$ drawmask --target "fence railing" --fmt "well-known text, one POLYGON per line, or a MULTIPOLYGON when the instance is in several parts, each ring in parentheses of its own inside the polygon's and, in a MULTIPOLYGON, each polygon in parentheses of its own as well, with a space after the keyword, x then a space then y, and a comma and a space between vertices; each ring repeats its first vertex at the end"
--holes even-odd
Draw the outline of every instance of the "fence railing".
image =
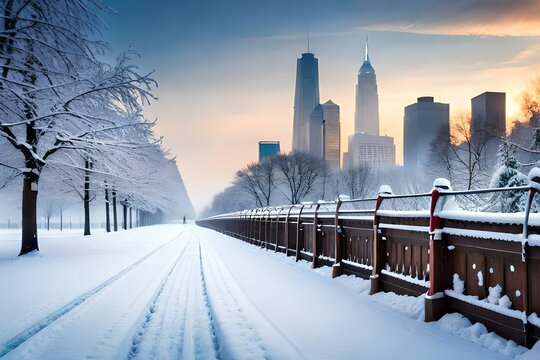
POLYGON ((256 245, 310 262, 314 268, 325 265, 332 266, 332 277, 349 274, 371 280, 370 295, 382 291, 417 296, 425 294, 425 321, 435 321, 448 312, 459 312, 507 338, 529 347, 540 339, 540 213, 531 213, 531 207, 540 189, 540 169, 535 168, 529 175, 530 185, 521 187, 464 191, 452 191, 449 181, 437 179, 431 192, 420 194, 395 195, 388 186, 382 186, 377 197, 370 199, 342 199, 255 209, 217 216, 196 221, 198 225, 213 229, 256 245), (506 192, 523 195, 526 200, 523 208, 517 213, 501 212, 495 213, 468 211, 462 209, 458 204, 467 204, 475 196, 492 196, 497 201, 507 203, 506 198, 497 195, 506 192))

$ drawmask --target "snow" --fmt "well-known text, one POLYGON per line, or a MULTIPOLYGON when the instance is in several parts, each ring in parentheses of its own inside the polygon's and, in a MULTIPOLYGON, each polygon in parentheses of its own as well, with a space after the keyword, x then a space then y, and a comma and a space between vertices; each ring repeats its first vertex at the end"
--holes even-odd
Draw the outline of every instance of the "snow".
POLYGON ((526 352, 526 349, 518 345, 513 341, 509 341, 492 332, 489 332, 483 324, 478 323, 472 324, 469 319, 458 313, 445 314, 437 323, 438 327, 445 331, 478 344, 486 348, 512 358, 520 355, 526 352))
POLYGON ((522 233, 516 234, 506 233, 486 231, 482 230, 470 230, 457 228, 445 227, 442 230, 442 232, 451 235, 464 236, 473 237, 471 238, 490 239, 506 241, 519 242, 523 241, 522 240, 522 233))
POLYGON ((464 287, 465 283, 464 281, 460 279, 459 275, 456 272, 453 276, 453 291, 457 293, 458 294, 463 294, 465 288, 464 287))
POLYGON ((489 294, 487 300, 488 298, 489 303, 493 304, 498 305, 501 298, 502 291, 502 287, 498 284, 494 287, 489 287, 489 294))
POLYGON ((381 185, 379 189, 378 195, 393 195, 393 191, 391 187, 388 185, 381 185))
POLYGON ((367 270, 371 270, 374 268, 370 265, 367 265, 351 261, 345 260, 347 259, 342 259, 341 261, 346 264, 360 268, 367 269, 367 270))
POLYGON ((444 189, 445 190, 452 191, 452 189, 451 184, 449 180, 445 178, 436 178, 433 183, 433 187, 436 188, 444 189))
POLYGON ((538 317, 536 313, 531 313, 533 314, 529 315, 528 320, 530 323, 538 327, 540 327, 540 317, 538 317))
POLYGON ((477 271, 478 285, 478 286, 482 287, 484 284, 484 280, 483 273, 484 272, 480 271, 478 273, 477 271))
POLYGON ((512 303, 508 296, 506 295, 505 295, 501 297, 498 302, 498 305, 508 309, 512 308, 511 307, 512 303))
POLYGON ((536 167, 531 169, 528 175, 529 182, 530 186, 534 188, 539 191, 540 191, 540 183, 536 182, 533 181, 534 178, 540 178, 540 168, 536 167))
POLYGON ((402 274, 396 273, 382 269, 381 272, 386 275, 394 277, 404 281, 422 286, 423 286, 429 289, 430 285, 429 281, 421 280, 410 276, 406 276, 402 274))
MULTIPOLYGON (((478 212, 462 210, 442 210, 437 213, 440 218, 476 222, 496 223, 499 224, 523 224, 525 216, 525 213, 498 213, 478 212)), ((540 213, 530 213, 529 224, 535 226, 540 226, 540 213)))
POLYGON ((430 217, 430 214, 428 210, 419 210, 415 211, 413 210, 409 211, 389 210, 378 210, 377 213, 378 216, 397 217, 423 218, 430 217))
POLYGON ((540 235, 536 234, 532 234, 528 236, 528 245, 531 246, 540 246, 540 235))
POLYGON ((487 299, 481 300, 478 299, 478 296, 467 295, 457 292, 453 290, 445 290, 445 295, 452 297, 470 304, 494 311, 507 316, 522 320, 526 322, 525 314, 522 311, 510 309, 511 305, 510 299, 505 295, 499 299, 498 305, 490 303, 487 299))
POLYGON ((423 323, 424 297, 399 296, 392 293, 379 293, 369 297, 370 282, 353 276, 342 276, 331 280, 331 267, 311 268, 311 264, 248 244, 216 232, 189 225, 173 224, 84 237, 73 232, 40 234, 41 252, 20 258, 16 257, 18 247, 17 234, 13 232, 0 232, 0 273, 10 275, 0 277, 0 350, 6 359, 71 359, 88 358, 111 359, 126 358, 135 359, 210 358, 231 359, 292 359, 411 358, 506 359, 526 350, 502 339, 494 340, 494 335, 479 333, 463 338, 463 334, 468 334, 466 325, 447 328, 441 322, 423 323))
MULTIPOLYGON (((341 214, 339 217, 340 220, 356 220, 369 221, 373 221, 373 216, 369 216, 357 215, 343 216, 341 214)), ((348 213, 350 212, 344 211, 343 211, 344 213, 348 213)), ((341 211, 340 210, 340 214, 343 212, 341 211)))
POLYGON ((377 227, 381 228, 394 229, 410 231, 419 232, 423 232, 428 233, 429 231, 429 227, 427 226, 416 226, 410 225, 392 224, 382 223, 377 227))
POLYGON ((538 341, 533 347, 530 351, 526 352, 524 354, 516 356, 516 360, 536 360, 540 359, 540 341, 538 341))

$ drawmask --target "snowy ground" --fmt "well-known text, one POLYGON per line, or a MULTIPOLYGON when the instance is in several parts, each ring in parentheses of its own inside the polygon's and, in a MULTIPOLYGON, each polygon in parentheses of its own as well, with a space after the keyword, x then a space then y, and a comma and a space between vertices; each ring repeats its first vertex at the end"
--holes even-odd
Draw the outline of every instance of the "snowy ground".
POLYGON ((0 232, 0 357, 8 359, 215 359, 372 359, 389 358, 412 359, 511 359, 522 354, 531 359, 540 358, 535 350, 529 351, 486 331, 480 324, 471 325, 464 317, 453 314, 436 323, 423 323, 423 299, 385 294, 367 295, 368 282, 347 276, 332 280, 328 268, 311 270, 306 262, 296 263, 290 258, 261 249, 206 229, 175 224, 149 227, 109 234, 102 233, 84 238, 77 232, 43 232, 40 238, 41 253, 16 258, 19 245, 17 231, 0 232))

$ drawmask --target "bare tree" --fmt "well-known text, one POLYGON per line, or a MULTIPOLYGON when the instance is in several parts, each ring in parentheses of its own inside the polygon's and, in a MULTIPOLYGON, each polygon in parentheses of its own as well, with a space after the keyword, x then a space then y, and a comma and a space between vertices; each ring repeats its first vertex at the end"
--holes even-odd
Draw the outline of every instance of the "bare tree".
POLYGON ((282 177, 282 182, 285 186, 283 194, 291 204, 297 204, 303 200, 315 190, 316 184, 320 179, 324 170, 321 161, 305 153, 295 152, 296 153, 278 155, 276 158, 276 163, 282 177))
POLYGON ((453 144, 450 141, 451 137, 449 127, 441 127, 436 136, 430 145, 430 153, 428 156, 426 165, 427 171, 433 178, 444 177, 448 179, 451 183, 453 182, 454 168, 457 164, 454 160, 454 152, 452 149, 453 144))
POLYGON ((456 185, 469 189, 487 184, 489 177, 489 173, 494 169, 490 169, 487 151, 491 141, 499 141, 486 131, 476 131, 474 135, 471 132, 471 119, 469 114, 461 114, 452 126, 450 136, 443 129, 438 135, 431 145, 431 153, 429 154, 428 167, 430 168, 431 175, 446 176, 456 185))
POLYGON ((277 186, 276 177, 276 157, 268 157, 263 159, 258 163, 252 163, 237 172, 235 182, 243 188, 250 194, 257 205, 261 207, 270 205, 271 197, 277 186))
POLYGON ((368 196, 371 187, 372 178, 374 174, 372 170, 369 166, 359 166, 361 167, 347 169, 342 172, 341 176, 343 180, 343 185, 346 190, 348 194, 352 199, 356 199, 363 198, 368 196))

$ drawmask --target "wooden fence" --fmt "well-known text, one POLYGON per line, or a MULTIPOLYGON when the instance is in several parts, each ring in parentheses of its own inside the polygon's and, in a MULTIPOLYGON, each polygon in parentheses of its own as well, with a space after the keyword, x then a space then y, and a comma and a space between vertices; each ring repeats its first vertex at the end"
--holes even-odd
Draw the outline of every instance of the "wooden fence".
POLYGON ((445 183, 437 182, 430 193, 407 195, 394 195, 388 187, 384 186, 376 199, 342 200, 255 209, 198 220, 198 225, 213 229, 253 244, 303 260, 311 262, 313 267, 332 266, 332 277, 351 274, 371 281, 370 294, 382 291, 415 296, 425 295, 425 321, 435 321, 450 312, 459 312, 473 321, 483 323, 488 329, 529 348, 540 339, 540 213, 531 214, 530 209, 540 188, 540 177, 530 176, 531 186, 514 188, 467 191, 451 191, 445 183), (458 197, 483 196, 489 198, 486 203, 493 208, 493 199, 505 198, 498 195, 508 191, 521 193, 526 199, 525 209, 518 213, 497 213, 466 211, 456 206, 458 197))

